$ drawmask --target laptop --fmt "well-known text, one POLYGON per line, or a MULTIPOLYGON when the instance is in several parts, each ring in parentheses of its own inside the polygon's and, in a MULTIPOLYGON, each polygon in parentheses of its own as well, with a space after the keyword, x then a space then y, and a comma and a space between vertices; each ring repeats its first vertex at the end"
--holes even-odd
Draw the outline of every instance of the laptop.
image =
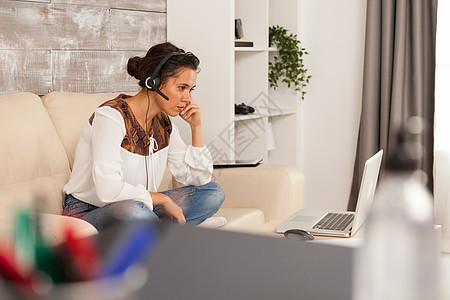
POLYGON ((334 236, 343 237, 350 237, 355 234, 365 221, 372 205, 379 174, 383 153, 382 149, 373 156, 367 160, 365 164, 355 212, 349 212, 322 210, 317 210, 301 209, 281 224, 274 230, 279 233, 283 233, 287 230, 292 229, 299 229, 307 231, 314 235, 334 236))

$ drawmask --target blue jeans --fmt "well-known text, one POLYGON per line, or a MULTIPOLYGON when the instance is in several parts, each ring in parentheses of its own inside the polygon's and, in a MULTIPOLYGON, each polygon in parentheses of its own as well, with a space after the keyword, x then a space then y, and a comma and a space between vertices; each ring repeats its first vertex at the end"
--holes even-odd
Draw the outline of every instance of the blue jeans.
MULTIPOLYGON (((89 204, 77 199, 70 194, 67 194, 63 202, 63 215, 70 216, 82 219, 92 224, 99 232, 110 226, 122 223, 143 220, 158 221, 166 218, 159 204, 154 206, 152 211, 146 207, 143 202, 134 200, 125 200, 112 203, 102 207, 99 207, 89 204)), ((182 210, 188 224, 197 225, 217 212, 224 200, 225 196, 220 186, 216 182, 211 182, 201 186, 187 186, 172 190, 161 192, 171 198, 182 210)))

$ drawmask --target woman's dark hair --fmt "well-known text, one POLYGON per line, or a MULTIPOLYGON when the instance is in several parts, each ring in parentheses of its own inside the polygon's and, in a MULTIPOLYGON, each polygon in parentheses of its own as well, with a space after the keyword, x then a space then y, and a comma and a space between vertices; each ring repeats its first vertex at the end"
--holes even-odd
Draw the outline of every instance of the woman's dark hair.
POLYGON ((143 57, 133 57, 128 60, 127 69, 128 74, 139 80, 139 85, 144 88, 146 78, 152 75, 153 72, 164 57, 172 52, 179 52, 182 54, 172 56, 162 65, 158 74, 161 80, 161 84, 166 83, 169 78, 177 75, 181 68, 187 68, 198 71, 199 60, 195 55, 190 52, 186 52, 182 49, 177 47, 170 42, 166 42, 155 45, 148 50, 147 54, 143 57))

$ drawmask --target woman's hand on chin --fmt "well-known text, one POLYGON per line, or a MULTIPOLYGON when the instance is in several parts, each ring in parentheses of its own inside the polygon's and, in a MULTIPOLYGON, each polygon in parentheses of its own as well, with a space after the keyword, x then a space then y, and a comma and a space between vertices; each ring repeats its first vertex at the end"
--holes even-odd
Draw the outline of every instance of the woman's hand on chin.
POLYGON ((180 114, 179 114, 181 118, 185 120, 186 122, 190 124, 191 127, 200 126, 201 124, 201 112, 199 106, 194 102, 192 98, 191 99, 180 114))

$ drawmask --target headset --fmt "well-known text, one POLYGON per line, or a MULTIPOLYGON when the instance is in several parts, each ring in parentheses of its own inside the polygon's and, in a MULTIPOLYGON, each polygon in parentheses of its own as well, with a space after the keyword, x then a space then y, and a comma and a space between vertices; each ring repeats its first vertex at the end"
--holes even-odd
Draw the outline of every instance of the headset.
POLYGON ((161 79, 158 73, 163 65, 165 64, 167 60, 176 55, 181 55, 184 53, 180 52, 171 52, 164 57, 157 66, 153 72, 145 81, 145 85, 148 90, 151 90, 156 92, 164 98, 164 99, 169 100, 169 98, 163 93, 159 90, 159 89, 161 85, 161 79))

